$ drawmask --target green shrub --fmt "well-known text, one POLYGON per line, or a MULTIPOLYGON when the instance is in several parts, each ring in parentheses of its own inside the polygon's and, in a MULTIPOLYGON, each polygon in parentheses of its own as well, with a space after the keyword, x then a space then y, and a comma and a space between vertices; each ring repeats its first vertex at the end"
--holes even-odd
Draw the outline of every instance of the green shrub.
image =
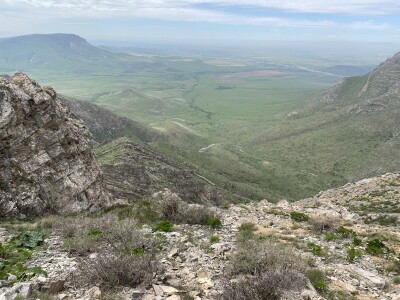
POLYGON ((397 276, 394 280, 394 284, 400 285, 400 276, 397 276))
POLYGON ((374 255, 380 255, 388 252, 389 249, 388 248, 381 240, 377 239, 375 239, 368 241, 367 244, 365 251, 369 254, 374 255))
POLYGON ((174 225, 171 222, 167 221, 161 221, 156 223, 153 229, 154 229, 154 231, 170 232, 174 231, 173 230, 174 225))
POLYGON ((209 227, 216 228, 222 226, 222 222, 221 221, 218 217, 212 216, 208 217, 207 217, 206 221, 206 225, 211 226, 209 227))
POLYGON ((244 223, 239 226, 239 231, 251 231, 251 232, 256 230, 256 225, 253 223, 244 223))
POLYGON ((209 237, 210 244, 211 243, 217 243, 219 241, 219 237, 217 235, 213 235, 209 237))
POLYGON ((332 241, 337 239, 337 235, 336 237, 335 233, 331 232, 328 232, 325 236, 325 240, 328 241, 332 241))
POLYGON ((90 229, 88 235, 91 236, 98 236, 104 233, 103 232, 103 231, 97 228, 92 228, 94 229, 90 229))
POLYGON ((312 253, 315 255, 320 256, 323 254, 323 250, 321 246, 311 242, 307 244, 307 246, 311 252, 312 253))
POLYGON ((306 276, 310 281, 314 288, 320 293, 326 292, 328 287, 327 280, 327 279, 323 271, 316 269, 311 269, 306 272, 306 276))
POLYGON ((339 226, 336 231, 337 235, 338 235, 343 238, 347 238, 356 236, 356 233, 351 229, 346 228, 343 226, 339 226))
POLYGON ((362 251, 358 249, 355 249, 354 247, 347 249, 347 258, 348 262, 353 263, 356 258, 361 256, 362 255, 362 251))
POLYGON ((22 247, 32 249, 44 243, 44 235, 42 232, 36 231, 27 231, 19 234, 19 235, 12 239, 12 242, 18 247, 22 247))
POLYGON ((310 220, 310 217, 307 215, 301 212, 291 212, 290 215, 291 219, 298 222, 305 222, 310 220))
POLYGON ((354 237, 353 240, 353 244, 356 246, 361 246, 362 244, 362 240, 358 237, 354 237))
POLYGON ((245 242, 248 240, 253 238, 254 236, 254 232, 256 229, 256 225, 252 223, 244 223, 240 225, 238 229, 239 229, 239 233, 237 237, 238 241, 241 242, 245 242))

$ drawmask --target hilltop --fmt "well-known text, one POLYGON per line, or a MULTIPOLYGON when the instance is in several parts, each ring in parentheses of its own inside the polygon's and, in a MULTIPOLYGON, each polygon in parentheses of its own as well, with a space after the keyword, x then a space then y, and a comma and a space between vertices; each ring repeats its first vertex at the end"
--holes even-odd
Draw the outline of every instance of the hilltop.
POLYGON ((0 38, 0 69, 4 71, 14 72, 18 70, 25 72, 35 70, 57 71, 81 73, 90 72, 94 70, 111 70, 116 67, 121 67, 125 62, 126 55, 112 53, 94 46, 78 35, 72 34, 56 33, 58 34, 38 34, 28 35, 6 38, 0 38), (98 68, 99 64, 102 67, 98 68))

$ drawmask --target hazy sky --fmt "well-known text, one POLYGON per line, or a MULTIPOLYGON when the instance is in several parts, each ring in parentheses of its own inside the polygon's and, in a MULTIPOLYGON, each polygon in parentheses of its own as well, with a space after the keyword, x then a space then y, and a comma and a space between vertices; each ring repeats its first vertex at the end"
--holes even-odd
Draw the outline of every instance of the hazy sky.
POLYGON ((25 34, 62 32, 79 34, 91 41, 104 41, 171 40, 259 40, 336 41, 396 42, 400 41, 400 0, 221 0, 217 1, 209 0, 0 0, 0 37, 4 37, 25 34))

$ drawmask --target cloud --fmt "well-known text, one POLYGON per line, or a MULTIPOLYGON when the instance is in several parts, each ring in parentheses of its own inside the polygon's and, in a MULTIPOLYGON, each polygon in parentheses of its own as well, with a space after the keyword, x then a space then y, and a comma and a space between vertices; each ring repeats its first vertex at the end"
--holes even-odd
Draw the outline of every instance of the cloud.
POLYGON ((95 12, 112 13, 118 12, 133 13, 138 11, 150 13, 155 10, 164 9, 185 10, 197 5, 211 4, 217 6, 248 6, 270 8, 291 12, 312 13, 327 13, 356 15, 360 14, 369 15, 396 14, 400 12, 400 2, 397 0, 327 0, 323 1, 309 0, 222 0, 215 1, 209 0, 116 0, 112 1, 106 0, 0 0, 0 4, 3 3, 9 4, 16 3, 23 3, 37 7, 70 9, 76 11, 84 9, 91 9, 85 13, 95 12))
POLYGON ((191 22, 200 22, 243 25, 252 25, 278 27, 335 28, 339 29, 344 28, 351 30, 386 30, 392 27, 388 24, 371 20, 354 22, 337 21, 333 14, 378 15, 400 12, 400 0, 327 0, 323 1, 307 0, 217 0, 212 1, 208 0, 0 0, 0 11, 6 12, 7 10, 14 11, 19 10, 27 12, 31 18, 39 17, 50 18, 88 18, 121 17, 146 18, 165 20, 191 22), (244 6, 263 9, 261 11, 267 11, 263 15, 257 14, 242 14, 239 9, 244 6), (292 12, 284 17, 275 13, 267 13, 269 7, 283 12, 292 12), (320 19, 304 17, 303 13, 320 13, 320 19))

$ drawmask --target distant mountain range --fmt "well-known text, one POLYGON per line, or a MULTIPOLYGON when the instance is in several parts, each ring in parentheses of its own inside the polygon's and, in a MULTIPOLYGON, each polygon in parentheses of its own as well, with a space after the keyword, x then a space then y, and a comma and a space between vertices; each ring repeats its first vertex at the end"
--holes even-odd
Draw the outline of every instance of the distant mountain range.
POLYGON ((35 68, 58 69, 65 68, 69 70, 76 68, 82 68, 86 65, 100 64, 108 65, 113 61, 117 59, 116 55, 95 47, 90 44, 84 39, 76 35, 70 34, 50 34, 48 35, 37 34, 7 38, 0 39, 0 65, 2 69, 17 70, 21 70, 26 71, 35 68))

